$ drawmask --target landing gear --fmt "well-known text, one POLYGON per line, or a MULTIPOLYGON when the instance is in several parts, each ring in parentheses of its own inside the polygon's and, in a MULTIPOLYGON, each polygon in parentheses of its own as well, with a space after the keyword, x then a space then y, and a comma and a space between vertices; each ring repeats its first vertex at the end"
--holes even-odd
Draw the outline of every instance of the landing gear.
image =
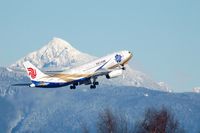
POLYGON ((99 82, 95 82, 92 84, 96 85, 99 85, 99 82))
POLYGON ((70 86, 70 89, 76 89, 76 84, 74 84, 70 86))
POLYGON ((125 65, 121 65, 122 70, 126 70, 127 69, 123 66, 125 65))
POLYGON ((95 89, 96 87, 96 85, 92 85, 91 84, 90 89, 95 89))
POLYGON ((91 79, 90 78, 87 82, 83 83, 85 82, 79 83, 81 82, 73 82, 75 83, 71 84, 70 89, 76 89, 76 86, 83 84, 88 85, 90 84, 90 89, 95 89, 98 84, 99 86, 99 82, 96 81, 97 78, 95 77, 91 79))
POLYGON ((91 89, 95 89, 98 84, 99 86, 99 82, 96 81, 97 78, 93 78, 93 81, 91 86, 90 87, 91 89))

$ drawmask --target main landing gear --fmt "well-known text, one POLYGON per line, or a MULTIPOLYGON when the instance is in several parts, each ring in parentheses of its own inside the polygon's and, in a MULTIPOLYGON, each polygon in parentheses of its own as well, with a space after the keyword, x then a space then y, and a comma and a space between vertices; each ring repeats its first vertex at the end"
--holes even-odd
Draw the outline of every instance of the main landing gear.
POLYGON ((99 84, 99 82, 95 82, 97 81, 93 82, 93 83, 90 87, 91 89, 95 89, 97 84, 98 86, 99 84))
POLYGON ((76 89, 76 87, 78 84, 79 83, 75 83, 71 85, 70 88, 71 89, 76 89))
POLYGON ((76 86, 72 85, 71 84, 70 89, 76 89, 76 86))
MULTIPOLYGON (((93 78, 93 82, 92 83, 90 79, 89 81, 91 82, 89 84, 91 84, 90 87, 90 89, 95 89, 98 84, 99 86, 99 82, 96 81, 97 78, 93 78)), ((73 83, 70 87, 70 89, 76 89, 76 86, 80 85, 78 83, 77 81, 77 83, 73 83)), ((87 85, 88 85, 88 84, 87 84, 87 85)))
POLYGON ((93 78, 93 81, 91 87, 90 85, 90 89, 95 89, 98 84, 99 86, 99 82, 96 81, 97 78, 93 78))

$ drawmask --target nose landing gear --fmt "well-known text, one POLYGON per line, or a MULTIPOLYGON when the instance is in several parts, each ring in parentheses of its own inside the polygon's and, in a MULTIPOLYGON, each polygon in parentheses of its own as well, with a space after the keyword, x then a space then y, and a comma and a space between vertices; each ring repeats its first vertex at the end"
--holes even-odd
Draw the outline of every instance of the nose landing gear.
POLYGON ((123 66, 125 65, 121 65, 122 70, 126 70, 127 69, 123 66))

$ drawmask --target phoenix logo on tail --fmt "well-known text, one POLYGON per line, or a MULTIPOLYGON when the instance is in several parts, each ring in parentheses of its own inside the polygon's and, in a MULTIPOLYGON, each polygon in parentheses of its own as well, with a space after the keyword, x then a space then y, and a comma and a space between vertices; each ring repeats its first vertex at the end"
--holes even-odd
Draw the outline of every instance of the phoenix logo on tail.
POLYGON ((37 74, 35 69, 31 68, 27 68, 28 72, 28 75, 30 75, 32 79, 35 79, 37 74))

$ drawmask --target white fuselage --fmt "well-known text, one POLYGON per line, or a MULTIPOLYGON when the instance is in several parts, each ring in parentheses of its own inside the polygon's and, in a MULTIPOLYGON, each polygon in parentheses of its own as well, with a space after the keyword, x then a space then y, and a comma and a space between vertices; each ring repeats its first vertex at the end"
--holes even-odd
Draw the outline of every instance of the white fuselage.
POLYGON ((64 72, 62 73, 71 73, 72 75, 72 73, 76 74, 74 73, 90 74, 94 73, 98 68, 102 66, 102 69, 110 69, 116 66, 117 68, 120 65, 122 65, 126 63, 127 63, 127 62, 132 56, 132 54, 127 51, 122 51, 118 52, 102 57, 90 62, 80 66, 72 68, 71 69, 64 72), (118 56, 120 53, 121 57, 121 61, 117 62, 115 58, 115 57, 118 53, 118 56))
POLYGON ((37 75, 34 79, 30 79, 32 80, 32 84, 30 84, 34 87, 52 87, 56 86, 56 87, 73 84, 86 84, 86 82, 89 83, 89 81, 91 78, 95 79, 99 76, 106 75, 106 76, 110 74, 110 75, 119 73, 120 72, 115 70, 118 69, 123 70, 119 67, 124 67, 125 64, 131 59, 132 55, 129 51, 127 51, 123 50, 125 51, 116 52, 112 54, 100 58, 93 61, 80 66, 76 67, 66 70, 65 71, 50 75, 44 74, 39 70, 36 68, 34 68, 42 74, 39 75, 39 78, 37 78, 37 75))

